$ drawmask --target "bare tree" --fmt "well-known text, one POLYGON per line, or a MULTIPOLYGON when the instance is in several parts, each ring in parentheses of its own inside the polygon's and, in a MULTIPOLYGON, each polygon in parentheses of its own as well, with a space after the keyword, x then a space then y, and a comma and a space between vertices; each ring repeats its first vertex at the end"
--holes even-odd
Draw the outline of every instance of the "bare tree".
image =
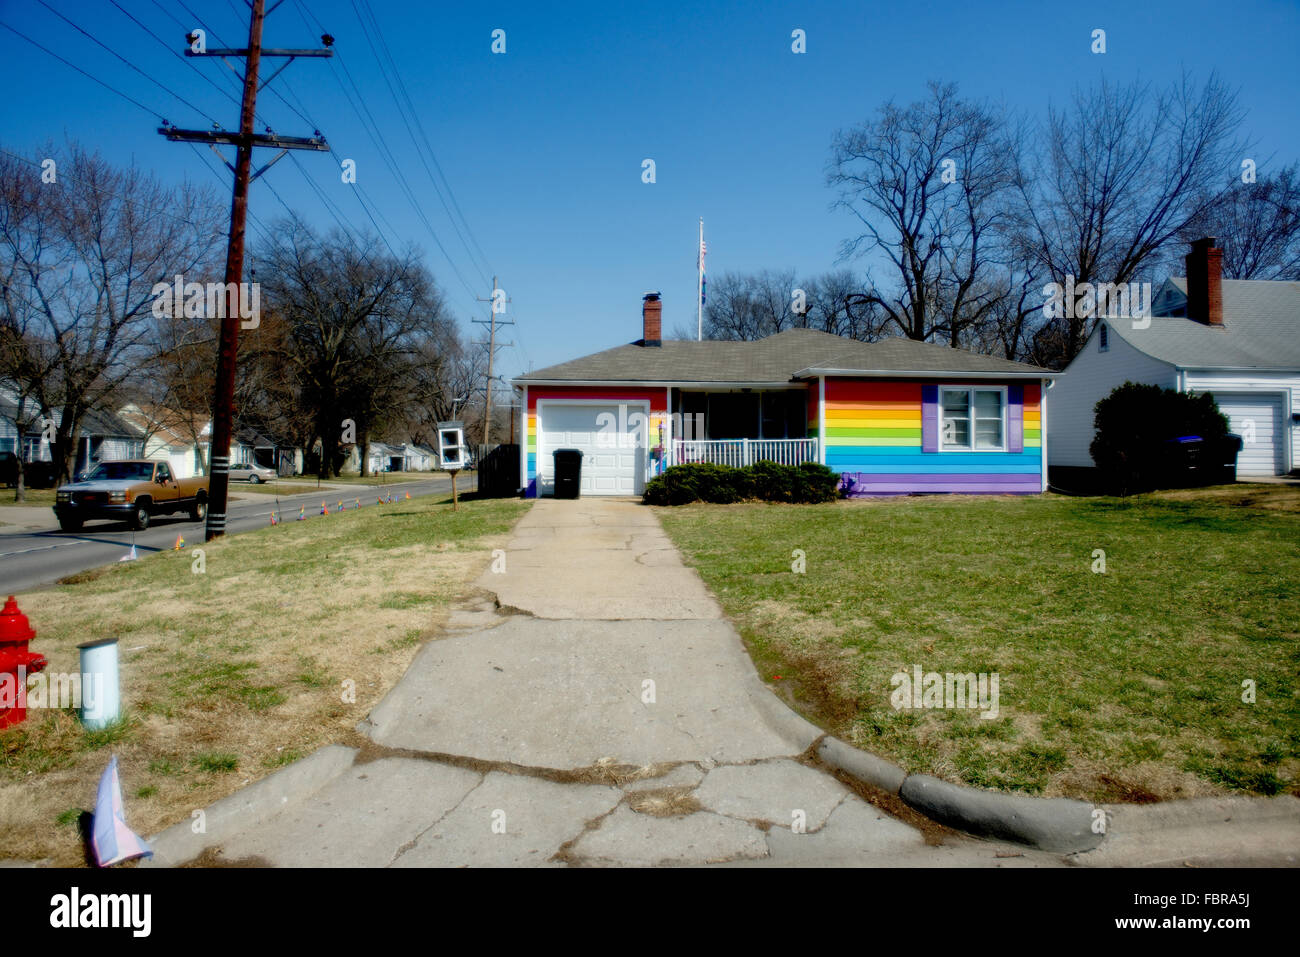
POLYGON ((1203 236, 1215 236, 1223 250, 1223 277, 1233 279, 1300 280, 1300 165, 1294 164, 1248 184, 1237 179, 1215 199, 1209 208, 1183 231, 1181 239, 1188 242, 1203 236))
POLYGON ((1018 180, 1023 224, 1022 248, 1028 268, 1063 286, 1071 276, 1075 284, 1102 287, 1092 316, 1079 314, 1087 309, 1066 308, 1033 331, 1031 353, 1039 363, 1061 368, 1079 351, 1098 315, 1109 311, 1114 298, 1105 290, 1137 279, 1167 245, 1210 209, 1243 147, 1234 139, 1243 115, 1235 94, 1213 75, 1198 89, 1185 74, 1177 84, 1155 94, 1142 82, 1118 85, 1104 81, 1093 89, 1078 92, 1068 107, 1050 110, 1030 174, 1018 180))
POLYGON ((264 298, 283 315, 287 328, 278 358, 293 370, 303 407, 311 411, 322 451, 319 469, 323 477, 338 473, 345 420, 351 422, 361 454, 362 475, 369 471, 365 448, 373 431, 401 422, 418 392, 427 352, 454 335, 439 292, 414 249, 397 258, 380 252, 378 239, 364 236, 359 244, 338 231, 322 238, 301 222, 281 222, 271 243, 258 255, 268 279, 263 282, 264 298))
POLYGON ((40 404, 60 412, 52 453, 61 479, 70 476, 83 417, 92 409, 110 406, 150 354, 155 285, 179 274, 195 281, 208 269, 221 238, 221 206, 209 191, 186 184, 170 188, 136 168, 116 169, 100 156, 73 144, 57 166, 57 181, 39 186, 32 214, 19 217, 16 233, 3 236, 4 273, 13 276, 7 313, 22 316, 22 337, 49 350, 50 374, 46 377, 40 404))
POLYGON ((874 253, 884 255, 892 281, 886 288, 869 281, 861 300, 876 305, 901 334, 923 342, 940 335, 956 345, 966 327, 979 321, 995 306, 994 286, 982 280, 997 261, 997 234, 1010 215, 1007 200, 1016 178, 1014 144, 1004 116, 992 107, 960 98, 955 85, 931 81, 926 98, 901 108, 890 101, 880 108, 878 117, 835 135, 828 170, 828 183, 840 191, 836 205, 852 211, 865 231, 842 244, 842 258, 874 253))

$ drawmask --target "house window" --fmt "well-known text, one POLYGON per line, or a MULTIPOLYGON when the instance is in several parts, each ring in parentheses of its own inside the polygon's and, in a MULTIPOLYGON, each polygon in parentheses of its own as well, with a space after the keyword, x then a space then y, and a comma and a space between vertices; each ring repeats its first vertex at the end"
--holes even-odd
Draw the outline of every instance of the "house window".
POLYGON ((1108 328, 1104 323, 1099 326, 1099 351, 1103 352, 1108 351, 1108 328))
POLYGON ((966 388, 944 387, 942 391, 942 451, 1005 451, 1005 419, 1006 397, 1005 388, 966 388))

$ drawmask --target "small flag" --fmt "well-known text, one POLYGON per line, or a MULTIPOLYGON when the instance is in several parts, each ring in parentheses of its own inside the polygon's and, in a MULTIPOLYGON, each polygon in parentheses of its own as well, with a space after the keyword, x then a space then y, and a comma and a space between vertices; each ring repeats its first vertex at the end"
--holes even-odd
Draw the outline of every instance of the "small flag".
POLYGON ((411 498, 409 491, 405 493, 405 500, 410 500, 411 498))
POLYGON ((341 511, 345 510, 344 502, 340 499, 337 504, 337 511, 341 511))
POLYGON ((152 856, 153 852, 145 842, 126 826, 116 755, 113 756, 100 780, 93 819, 92 843, 99 866, 104 867, 143 856, 152 856))
POLYGON ((381 505, 385 503, 381 495, 377 498, 377 504, 381 505))
POLYGON ((173 546, 173 550, 181 550, 185 545, 183 537, 181 534, 178 534, 177 538, 173 546))
POLYGON ((355 506, 358 510, 361 506, 360 505, 359 498, 355 498, 357 499, 354 499, 355 503, 355 506))
POLYGON ((325 502, 322 500, 320 515, 327 516, 330 514, 327 507, 325 502))
POLYGON ((297 520, 300 521, 305 520, 305 507, 300 507, 300 512, 297 520))
POLYGON ((127 554, 119 558, 118 562, 137 561, 138 557, 135 545, 132 544, 127 554))
POLYGON ((270 514, 270 523, 273 527, 278 524, 276 512, 272 511, 270 514))

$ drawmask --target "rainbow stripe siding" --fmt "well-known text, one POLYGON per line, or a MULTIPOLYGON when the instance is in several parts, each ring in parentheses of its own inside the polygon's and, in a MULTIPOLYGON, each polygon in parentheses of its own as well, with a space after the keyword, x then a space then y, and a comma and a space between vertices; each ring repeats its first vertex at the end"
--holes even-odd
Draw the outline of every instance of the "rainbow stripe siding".
POLYGON ((1039 493, 1042 487, 1040 386, 989 382, 998 385, 1008 384, 1007 435, 1010 452, 950 452, 926 451, 937 447, 938 407, 926 404, 923 382, 828 379, 826 383, 826 464, 841 475, 850 495, 884 495, 922 492, 1009 493, 1039 493))

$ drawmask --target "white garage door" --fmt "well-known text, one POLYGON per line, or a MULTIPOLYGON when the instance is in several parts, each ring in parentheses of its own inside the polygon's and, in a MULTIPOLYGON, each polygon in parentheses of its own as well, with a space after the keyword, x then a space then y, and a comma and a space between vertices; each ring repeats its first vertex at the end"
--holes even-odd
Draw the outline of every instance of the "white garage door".
POLYGON ((583 452, 580 495, 640 495, 644 488, 647 426, 645 405, 626 404, 621 415, 618 403, 582 404, 545 403, 540 403, 538 449, 538 486, 540 495, 554 495, 554 462, 552 453, 558 449, 576 448, 583 452))
POLYGON ((1286 433, 1283 427, 1282 397, 1278 395, 1261 395, 1213 393, 1221 413, 1228 417, 1231 431, 1243 437, 1243 447, 1238 457, 1237 470, 1239 476, 1284 474, 1283 443, 1286 433))

